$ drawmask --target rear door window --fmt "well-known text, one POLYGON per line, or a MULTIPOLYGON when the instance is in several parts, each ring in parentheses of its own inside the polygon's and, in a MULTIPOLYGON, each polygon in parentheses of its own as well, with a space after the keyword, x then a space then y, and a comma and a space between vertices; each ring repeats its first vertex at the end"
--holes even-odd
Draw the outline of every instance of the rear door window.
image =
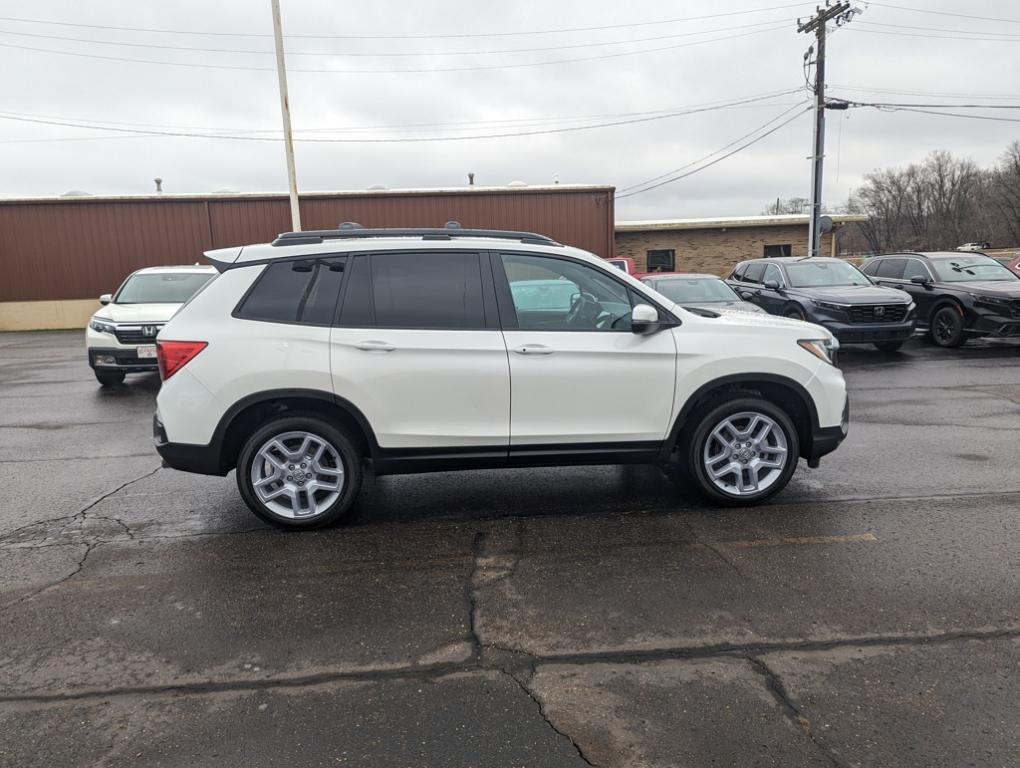
POLYGON ((880 278, 895 279, 903 279, 904 269, 906 260, 901 258, 883 259, 877 269, 876 276, 880 278))
POLYGON ((283 323, 327 326, 332 324, 346 265, 345 257, 312 257, 307 259, 279 261, 268 264, 233 315, 238 318, 283 323))
POLYGON ((751 262, 746 268, 743 274, 743 279, 745 282, 756 283, 761 283, 766 264, 759 262, 751 262))
POLYGON ((479 253, 467 251, 436 252, 417 251, 404 253, 374 253, 356 257, 340 316, 340 325, 348 327, 369 327, 415 329, 481 329, 486 327, 479 253))

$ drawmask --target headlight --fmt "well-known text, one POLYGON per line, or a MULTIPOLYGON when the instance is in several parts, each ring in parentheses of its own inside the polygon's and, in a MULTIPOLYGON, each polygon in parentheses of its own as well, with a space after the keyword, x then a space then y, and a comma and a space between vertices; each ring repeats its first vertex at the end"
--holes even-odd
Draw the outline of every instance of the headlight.
POLYGON ((823 339, 802 339, 797 342, 800 346, 820 359, 832 365, 836 365, 836 356, 840 345, 835 336, 823 339))
POLYGON ((999 306, 1008 306, 1012 303, 1010 298, 996 297, 972 293, 968 294, 976 301, 982 303, 999 306))
POLYGON ((851 305, 822 301, 815 299, 811 299, 812 303, 819 307, 839 311, 847 311, 851 305))
POLYGON ((103 320, 93 318, 89 324, 90 328, 98 332, 110 334, 114 334, 115 330, 115 326, 113 324, 103 320))

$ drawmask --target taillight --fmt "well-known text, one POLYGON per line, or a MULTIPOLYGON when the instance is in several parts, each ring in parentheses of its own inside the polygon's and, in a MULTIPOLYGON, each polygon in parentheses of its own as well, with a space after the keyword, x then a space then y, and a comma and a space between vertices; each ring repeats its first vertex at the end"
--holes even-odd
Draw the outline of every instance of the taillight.
POLYGON ((207 346, 207 342, 199 341, 157 341, 157 362, 161 379, 165 381, 185 365, 207 346))

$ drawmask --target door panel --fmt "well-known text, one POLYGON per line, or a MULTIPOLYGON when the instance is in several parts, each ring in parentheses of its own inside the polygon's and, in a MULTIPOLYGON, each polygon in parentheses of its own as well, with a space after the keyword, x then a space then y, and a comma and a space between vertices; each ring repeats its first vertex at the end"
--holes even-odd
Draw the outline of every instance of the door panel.
POLYGON ((630 310, 636 301, 648 302, 607 272, 578 260, 550 255, 505 254, 493 260, 496 289, 506 297, 501 313, 509 356, 511 388, 510 449, 521 446, 662 441, 668 431, 675 387, 676 347, 671 331, 643 335, 631 333, 630 310))
POLYGON ((474 447, 507 447, 509 440, 510 385, 507 352, 503 336, 495 322, 496 310, 488 262, 481 254, 464 251, 382 252, 355 256, 341 302, 338 327, 331 329, 330 362, 334 392, 357 406, 369 422, 382 449, 474 447))

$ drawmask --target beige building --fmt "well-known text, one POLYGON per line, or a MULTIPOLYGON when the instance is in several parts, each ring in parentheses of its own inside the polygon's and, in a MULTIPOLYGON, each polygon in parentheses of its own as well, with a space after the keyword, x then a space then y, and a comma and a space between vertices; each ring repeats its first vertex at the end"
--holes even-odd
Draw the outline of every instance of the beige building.
MULTIPOLYGON (((615 226, 615 256, 633 258, 639 272, 655 271, 706 272, 722 276, 728 274, 736 263, 752 258, 806 255, 809 217, 805 215, 792 214, 721 218, 711 218, 617 222, 615 226)), ((819 253, 826 255, 836 255, 834 232, 822 235, 819 253)), ((865 215, 831 215, 835 230, 850 223, 865 220, 865 215)))

